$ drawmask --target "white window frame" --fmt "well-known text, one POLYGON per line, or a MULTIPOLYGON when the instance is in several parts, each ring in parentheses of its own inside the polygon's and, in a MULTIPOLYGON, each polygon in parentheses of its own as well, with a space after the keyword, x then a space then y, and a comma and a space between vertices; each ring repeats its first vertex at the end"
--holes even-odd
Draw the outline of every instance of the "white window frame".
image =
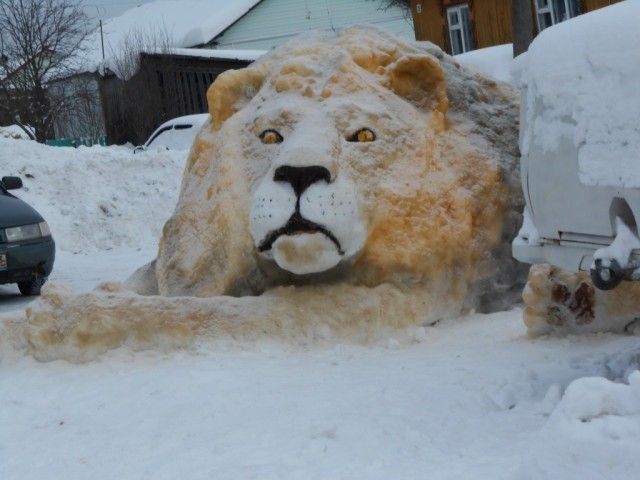
POLYGON ((546 28, 561 22, 566 19, 558 19, 556 15, 557 8, 555 8, 557 4, 563 4, 568 16, 567 19, 575 17, 581 13, 572 8, 572 0, 535 0, 534 3, 536 10, 536 18, 539 33, 546 28), (551 21, 551 25, 542 25, 541 19, 546 15, 549 15, 551 21), (540 7, 540 2, 544 2, 547 4, 540 7))
POLYGON ((453 6, 447 8, 447 24, 449 32, 449 37, 451 48, 451 54, 454 55, 465 53, 474 49, 471 27, 471 20, 467 23, 463 22, 463 11, 466 11, 466 18, 470 19, 470 14, 469 5, 465 3, 453 6), (453 40, 455 35, 459 35, 460 43, 463 51, 456 51, 455 47, 457 43, 453 40), (452 18, 454 14, 456 15, 458 20, 457 24, 452 24, 452 18))

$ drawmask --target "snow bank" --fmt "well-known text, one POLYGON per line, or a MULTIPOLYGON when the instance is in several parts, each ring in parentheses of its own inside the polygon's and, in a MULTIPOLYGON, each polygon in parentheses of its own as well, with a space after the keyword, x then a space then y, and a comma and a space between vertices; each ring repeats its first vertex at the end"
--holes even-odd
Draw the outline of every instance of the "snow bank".
POLYGON ((513 47, 511 43, 498 46, 475 50, 454 56, 455 59, 466 66, 478 69, 499 81, 510 83, 514 83, 511 73, 510 68, 513 56, 513 47))
POLYGON ((521 147, 526 155, 534 141, 545 151, 552 151, 557 148, 563 138, 571 138, 579 153, 579 177, 582 184, 635 188, 640 187, 640 170, 637 166, 640 155, 640 93, 638 89, 640 38, 640 0, 627 1, 578 17, 545 30, 535 40, 531 46, 524 67, 523 81, 528 90, 526 100, 527 124, 521 147))
POLYGON ((569 385, 562 399, 541 431, 522 467, 522 478, 534 480, 549 479, 574 479, 589 480, 637 478, 640 467, 640 458, 638 454, 640 443, 640 371, 635 370, 628 378, 628 384, 618 384, 603 378, 579 378, 569 385))
POLYGON ((171 215, 176 202, 187 151, 151 150, 134 155, 131 149, 126 147, 52 147, 29 141, 18 140, 0 135, 0 176, 15 175, 22 177, 24 188, 11 192, 37 209, 49 224, 59 250, 71 252, 89 252, 120 247, 140 247, 158 243, 165 220, 171 215))
POLYGON ((7 126, 0 126, 0 138, 10 138, 17 139, 30 140, 29 136, 23 129, 16 125, 11 125, 7 126))

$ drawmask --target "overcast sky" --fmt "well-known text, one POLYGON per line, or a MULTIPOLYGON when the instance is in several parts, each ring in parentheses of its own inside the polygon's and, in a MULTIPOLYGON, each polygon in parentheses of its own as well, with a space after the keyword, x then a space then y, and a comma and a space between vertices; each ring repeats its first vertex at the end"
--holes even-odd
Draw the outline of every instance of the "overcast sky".
POLYGON ((81 0, 80 4, 84 6, 87 15, 97 20, 105 20, 120 15, 127 10, 143 4, 150 2, 154 0, 81 0))

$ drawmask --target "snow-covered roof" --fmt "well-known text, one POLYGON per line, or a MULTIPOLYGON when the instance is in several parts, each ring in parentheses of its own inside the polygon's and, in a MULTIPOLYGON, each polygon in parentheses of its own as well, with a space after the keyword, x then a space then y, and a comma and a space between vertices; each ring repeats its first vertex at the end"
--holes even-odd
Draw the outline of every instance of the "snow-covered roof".
POLYGON ((103 22, 102 33, 99 27, 87 38, 84 69, 96 70, 103 60, 102 46, 103 42, 105 59, 113 55, 133 31, 147 38, 168 36, 173 46, 180 48, 202 45, 218 35, 263 0, 158 0, 151 3, 144 4, 127 11, 122 15, 103 22))
POLYGON ((335 30, 357 23, 370 23, 384 26, 389 32, 413 39, 413 28, 399 7, 394 7, 389 11, 381 9, 381 0, 324 0, 320 2, 302 2, 294 0, 156 0, 125 11, 122 15, 107 20, 89 36, 85 45, 84 60, 78 68, 90 71, 102 70, 106 67, 120 76, 116 62, 112 61, 128 39, 136 47, 148 52, 154 49, 170 47, 171 53, 177 49, 203 46, 215 40, 219 47, 236 51, 229 58, 221 54, 197 54, 198 57, 217 58, 228 58, 253 60, 264 51, 281 45, 294 35, 311 30, 335 30), (249 51, 241 54, 240 45, 249 51), (245 15, 252 10, 252 15, 245 15))
POLYGON ((266 52, 262 50, 249 50, 235 49, 231 50, 223 49, 209 49, 187 48, 171 48, 168 52, 164 52, 157 50, 148 50, 144 52, 150 54, 168 53, 174 55, 197 58, 220 59, 233 60, 254 61, 266 52))

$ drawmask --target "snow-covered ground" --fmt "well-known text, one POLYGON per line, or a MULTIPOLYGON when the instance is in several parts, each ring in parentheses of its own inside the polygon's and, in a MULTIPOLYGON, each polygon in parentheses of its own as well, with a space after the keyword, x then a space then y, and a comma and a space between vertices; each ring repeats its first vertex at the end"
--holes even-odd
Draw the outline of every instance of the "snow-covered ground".
MULTIPOLYGON (((603 334, 527 340, 519 305, 510 311, 487 315, 474 314, 414 331, 411 342, 391 337, 369 346, 346 343, 302 345, 263 340, 247 343, 229 341, 173 352, 115 350, 88 364, 40 363, 22 353, 0 348, 0 476, 3 480, 136 479, 451 479, 462 480, 495 479, 630 480, 640 478, 640 350, 638 337, 603 334)), ((55 148, 6 137, 0 129, 0 175, 20 174, 26 187, 17 193, 46 217, 59 247, 51 282, 64 283, 77 290, 90 290, 103 280, 124 280, 131 272, 154 257, 162 226, 175 204, 187 151, 148 151, 134 156, 127 147, 55 148)), ((27 304, 14 286, 0 286, 0 322, 16 319, 27 304)))

